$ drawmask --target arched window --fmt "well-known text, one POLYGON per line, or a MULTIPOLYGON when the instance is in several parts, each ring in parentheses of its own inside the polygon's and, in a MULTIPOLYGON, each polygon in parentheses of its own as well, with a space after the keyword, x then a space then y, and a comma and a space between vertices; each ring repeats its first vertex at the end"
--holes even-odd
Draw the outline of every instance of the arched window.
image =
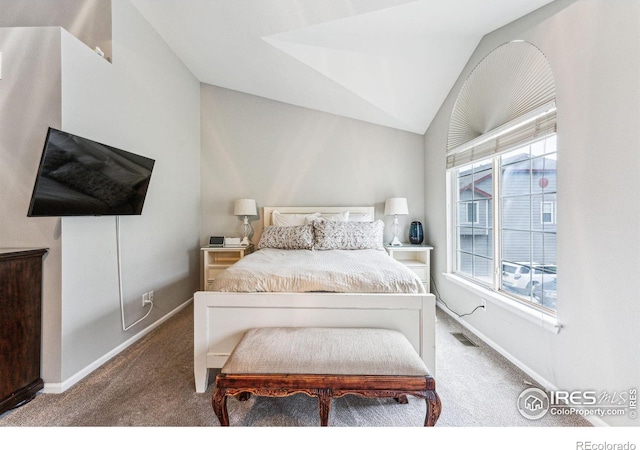
POLYGON ((529 306, 553 313, 556 308, 556 223, 557 163, 555 87, 552 73, 546 58, 538 48, 527 42, 513 41, 498 47, 479 62, 463 85, 455 104, 450 123, 447 148, 451 237, 451 272, 529 306))

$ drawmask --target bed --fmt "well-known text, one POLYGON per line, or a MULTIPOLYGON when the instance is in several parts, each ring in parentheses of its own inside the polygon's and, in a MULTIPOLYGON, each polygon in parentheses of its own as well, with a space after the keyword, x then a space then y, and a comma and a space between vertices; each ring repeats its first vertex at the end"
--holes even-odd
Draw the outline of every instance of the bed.
POLYGON ((251 328, 278 327, 306 327, 385 328, 402 332, 412 344, 435 378, 435 297, 424 290, 415 274, 389 256, 381 249, 358 248, 367 238, 343 241, 337 245, 343 254, 335 249, 335 242, 328 239, 317 241, 324 231, 349 226, 357 230, 379 229, 380 221, 374 221, 374 207, 264 207, 263 212, 263 233, 259 243, 265 246, 235 264, 216 278, 211 290, 194 293, 194 371, 196 392, 204 392, 208 387, 209 369, 221 368, 245 331, 251 328), (290 232, 302 215, 314 223, 315 240, 313 249, 303 248, 308 244, 307 227, 299 227, 301 231, 292 238, 290 232), (362 282, 354 279, 351 272, 360 270, 352 258, 361 256, 362 274, 371 274, 371 265, 374 269, 373 279, 362 282), (305 266, 296 259, 305 255, 314 266, 322 268, 311 275, 307 267, 301 271, 291 269, 305 266), (282 270, 277 273, 264 273, 265 277, 254 277, 258 267, 271 266, 282 270), (284 245, 273 245, 269 238, 274 236, 281 241, 285 238, 284 245), (281 259, 274 263, 271 258, 293 258, 293 264, 281 259), (329 279, 332 285, 317 284, 319 279, 329 279), (349 225, 338 222, 346 222, 365 222, 361 225, 349 225), (248 284, 251 278, 256 278, 255 284, 248 284), (332 270, 343 266, 349 270, 332 270), (263 266, 252 266, 254 261, 263 266))

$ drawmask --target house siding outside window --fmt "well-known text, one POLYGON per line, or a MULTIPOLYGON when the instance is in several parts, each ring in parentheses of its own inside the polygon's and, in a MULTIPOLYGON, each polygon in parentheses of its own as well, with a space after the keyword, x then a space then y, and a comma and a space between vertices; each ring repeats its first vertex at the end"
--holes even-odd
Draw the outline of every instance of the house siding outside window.
POLYGON ((499 155, 458 168, 453 171, 455 182, 455 253, 454 272, 533 307, 553 312, 556 308, 556 259, 557 237, 556 231, 557 161, 556 134, 544 138, 499 155))

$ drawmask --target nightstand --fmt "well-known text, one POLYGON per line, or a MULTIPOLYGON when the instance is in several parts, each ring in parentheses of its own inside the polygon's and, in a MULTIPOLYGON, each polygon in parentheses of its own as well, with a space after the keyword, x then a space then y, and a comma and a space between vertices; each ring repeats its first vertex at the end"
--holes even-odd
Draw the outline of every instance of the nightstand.
POLYGON ((203 254, 202 287, 203 290, 210 290, 213 279, 220 273, 247 255, 253 252, 253 244, 245 247, 208 247, 200 248, 203 254))
POLYGON ((422 281, 425 287, 426 292, 430 293, 430 253, 433 248, 432 246, 424 245, 418 245, 405 244, 398 246, 385 245, 385 249, 391 257, 404 264, 417 275, 422 281))

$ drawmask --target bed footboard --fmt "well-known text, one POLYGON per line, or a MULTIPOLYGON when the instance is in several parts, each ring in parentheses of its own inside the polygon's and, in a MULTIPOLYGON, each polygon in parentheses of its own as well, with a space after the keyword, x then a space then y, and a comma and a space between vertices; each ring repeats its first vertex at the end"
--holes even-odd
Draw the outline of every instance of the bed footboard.
POLYGON ((362 294, 330 293, 235 293, 200 291, 194 294, 194 371, 196 392, 205 392, 208 386, 209 369, 221 367, 248 328, 277 327, 347 327, 360 328, 364 327, 393 329, 402 332, 420 355, 431 373, 435 378, 435 296, 431 294, 362 294))

